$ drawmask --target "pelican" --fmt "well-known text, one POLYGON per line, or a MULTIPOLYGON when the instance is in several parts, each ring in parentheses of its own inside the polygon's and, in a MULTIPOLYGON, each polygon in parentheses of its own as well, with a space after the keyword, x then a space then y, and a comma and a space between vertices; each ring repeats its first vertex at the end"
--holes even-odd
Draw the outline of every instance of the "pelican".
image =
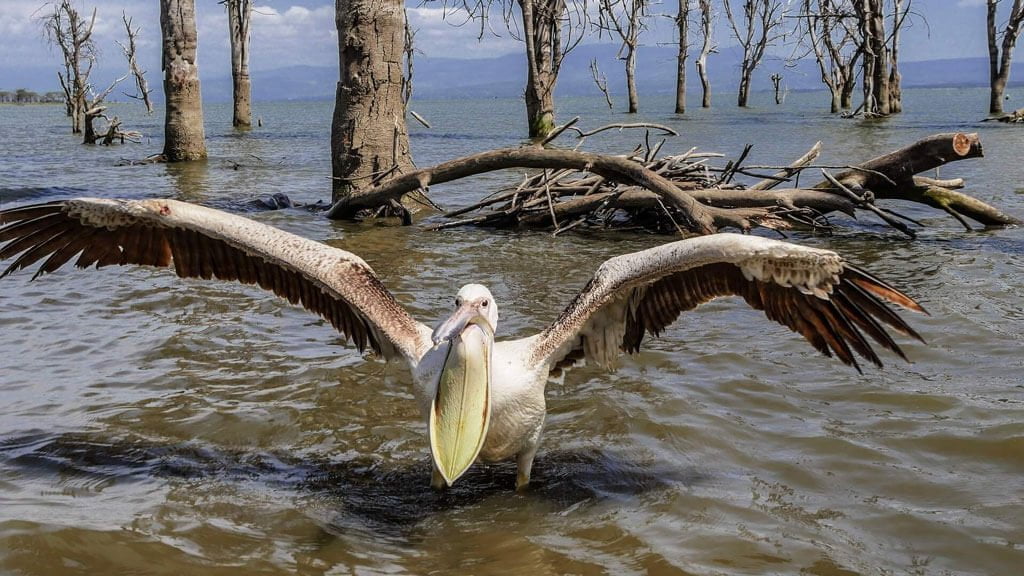
POLYGON ((922 313, 924 309, 910 297, 832 252, 764 238, 726 233, 681 240, 607 260, 554 322, 540 333, 522 339, 495 341, 500 312, 491 292, 481 284, 465 284, 454 297, 454 312, 432 329, 412 318, 380 281, 368 264, 354 254, 232 214, 170 199, 122 200, 83 198, 9 208, 0 212, 0 261, 18 255, 0 278, 45 259, 31 279, 56 270, 76 256, 75 267, 118 265, 172 266, 179 277, 231 280, 258 285, 323 317, 363 352, 367 347, 385 360, 403 359, 412 374, 414 393, 428 428, 432 464, 432 487, 450 487, 473 463, 516 459, 516 489, 527 487, 545 423, 545 383, 586 361, 611 369, 622 352, 637 353, 646 333, 657 335, 682 313, 717 297, 737 296, 775 321, 802 335, 818 350, 860 370, 856 355, 882 366, 869 340, 907 360, 888 330, 924 341, 887 303, 922 313))

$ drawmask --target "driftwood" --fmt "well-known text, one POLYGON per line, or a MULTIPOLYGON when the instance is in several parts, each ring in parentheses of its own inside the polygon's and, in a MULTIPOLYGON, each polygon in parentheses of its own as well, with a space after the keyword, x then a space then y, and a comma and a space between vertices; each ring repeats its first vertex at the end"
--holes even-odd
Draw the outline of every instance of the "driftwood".
POLYGON ((1024 108, 1021 108, 1009 113, 999 116, 987 118, 981 121, 996 121, 1006 123, 1024 123, 1024 108))
POLYGON ((640 147, 628 156, 611 156, 574 151, 527 147, 484 152, 395 177, 374 188, 331 206, 329 217, 348 218, 414 191, 426 191, 429 186, 499 169, 530 168, 542 170, 525 177, 517 186, 496 192, 473 205, 445 213, 448 220, 434 228, 468 225, 539 228, 561 232, 583 226, 634 228, 671 233, 712 233, 727 227, 743 230, 758 226, 782 230, 796 226, 831 230, 827 214, 837 212, 853 215, 859 210, 870 211, 896 230, 913 238, 914 230, 906 223, 921 224, 875 203, 880 199, 908 200, 944 210, 970 229, 967 217, 985 225, 1019 224, 1019 220, 955 189, 964 187, 963 179, 939 180, 917 175, 950 162, 983 155, 977 134, 938 134, 855 166, 823 167, 812 164, 820 152, 820 143, 786 167, 743 166, 749 148, 722 168, 710 163, 721 155, 690 150, 682 154, 655 158, 661 145, 640 147), (825 180, 811 187, 775 187, 792 183, 802 170, 814 167, 839 171, 833 174, 822 169, 825 180), (759 179, 748 187, 734 181, 741 175, 759 179))

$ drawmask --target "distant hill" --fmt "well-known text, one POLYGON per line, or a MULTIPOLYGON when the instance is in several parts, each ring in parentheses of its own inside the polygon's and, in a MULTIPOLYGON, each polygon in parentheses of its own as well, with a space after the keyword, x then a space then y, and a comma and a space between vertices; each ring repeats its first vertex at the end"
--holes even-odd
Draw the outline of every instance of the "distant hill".
MULTIPOLYGON (((463 59, 418 57, 415 62, 414 95, 421 99, 512 98, 521 97, 526 75, 526 60, 520 53, 493 58, 481 59, 463 59)), ((295 66, 281 69, 252 71, 253 98, 257 100, 321 100, 334 98, 338 74, 337 67, 295 66)), ((591 78, 589 62, 596 59, 602 72, 606 75, 613 95, 621 99, 625 92, 623 63, 616 59, 616 46, 608 44, 581 45, 566 58, 557 86, 557 96, 600 95, 591 78)), ((904 87, 941 86, 987 86, 987 57, 901 63, 904 87)), ((638 87, 641 94, 669 93, 675 90, 675 48, 668 46, 642 47, 638 53, 638 87)), ((756 72, 753 81, 753 91, 771 91, 770 75, 780 73, 786 88, 793 91, 823 90, 817 63, 806 59, 788 68, 782 60, 768 57, 756 72)), ((735 95, 740 57, 739 48, 731 47, 709 56, 709 75, 716 103, 731 102, 735 95)), ((0 66, 0 89, 28 88, 37 91, 51 90, 56 84, 56 70, 22 70, 9 73, 0 66)), ((224 75, 210 76, 202 75, 203 98, 209 101, 228 101, 231 97, 231 79, 224 75)), ((690 95, 699 93, 699 84, 691 59, 688 86, 690 95)), ((155 99, 162 100, 159 73, 148 75, 155 99)), ((1011 85, 1024 85, 1024 62, 1014 68, 1011 85)), ((107 78, 97 75, 97 83, 110 82, 107 78)))

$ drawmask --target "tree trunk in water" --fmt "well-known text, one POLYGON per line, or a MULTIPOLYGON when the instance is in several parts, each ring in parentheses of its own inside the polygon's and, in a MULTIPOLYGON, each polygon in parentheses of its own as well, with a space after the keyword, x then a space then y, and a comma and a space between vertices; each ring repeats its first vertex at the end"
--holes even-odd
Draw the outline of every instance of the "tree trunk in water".
POLYGON ((634 114, 638 112, 638 98, 635 75, 636 61, 636 47, 630 46, 627 51, 626 64, 626 72, 628 99, 628 113, 634 114))
POLYGON ((840 90, 834 87, 830 87, 831 100, 830 111, 833 114, 839 113, 841 109, 841 97, 840 90))
POLYGON ((166 105, 164 158, 169 162, 203 159, 208 155, 206 150, 199 76, 196 60, 197 40, 194 0, 160 0, 160 17, 163 49, 162 60, 166 105))
POLYGON ((527 53, 528 73, 525 97, 530 138, 544 138, 555 128, 554 103, 554 90, 558 72, 560 47, 559 28, 559 18, 565 7, 564 0, 517 0, 520 6, 524 28, 524 37, 527 53))
POLYGON ((710 84, 707 73, 707 57, 713 48, 712 43, 712 32, 713 28, 712 15, 711 0, 699 0, 699 6, 701 13, 701 28, 703 40, 701 51, 699 56, 695 63, 702 88, 702 108, 711 108, 711 99, 710 84))
POLYGON ((406 43, 406 17, 404 3, 400 0, 336 0, 336 22, 339 38, 340 79, 337 88, 331 140, 334 202, 355 196, 385 180, 410 170, 412 166, 405 115, 403 61, 406 43))
POLYGON ((990 114, 1002 114, 1005 88, 1010 76, 1012 56, 1016 41, 1024 25, 1024 0, 1014 0, 1007 22, 1006 27, 1002 31, 1001 55, 998 40, 1000 32, 997 28, 997 10, 998 0, 987 0, 987 31, 990 66, 990 114))
POLYGON ((233 126, 237 128, 251 128, 251 82, 249 72, 249 48, 251 39, 249 27, 252 7, 251 0, 228 0, 227 4, 233 85, 233 126))
POLYGON ((887 55, 888 51, 882 0, 861 0, 855 4, 862 34, 863 50, 862 82, 864 97, 864 116, 884 116, 890 113, 889 69, 887 55))
POLYGON ((677 74, 675 108, 675 114, 684 114, 686 106, 686 68, 688 57, 688 32, 689 0, 678 0, 678 12, 676 21, 679 40, 677 56, 677 74))
POLYGON ((888 78, 889 100, 889 113, 900 113, 902 109, 901 75, 898 68, 899 54, 900 31, 902 26, 902 19, 904 16, 902 8, 903 0, 893 0, 893 29, 891 37, 891 48, 889 54, 889 71, 888 78))
POLYGON ((856 86, 856 77, 854 73, 854 70, 851 65, 851 68, 845 71, 844 79, 841 85, 841 94, 840 98, 841 102, 841 108, 847 110, 852 108, 853 96, 856 86))
POLYGON ((738 107, 748 107, 749 88, 751 80, 751 70, 746 65, 745 61, 741 66, 741 75, 738 89, 737 102, 738 107))

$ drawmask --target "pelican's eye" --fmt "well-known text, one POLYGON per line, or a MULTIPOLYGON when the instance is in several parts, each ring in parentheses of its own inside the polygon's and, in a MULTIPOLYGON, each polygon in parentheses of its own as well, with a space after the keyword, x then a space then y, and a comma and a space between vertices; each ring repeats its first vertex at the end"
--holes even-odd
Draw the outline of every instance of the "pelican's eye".
POLYGON ((462 303, 461 298, 456 298, 455 301, 455 306, 457 307, 461 307, 462 303))
POLYGON ((489 303, 489 301, 485 299, 484 301, 483 299, 481 306, 485 308, 488 307, 489 303))

